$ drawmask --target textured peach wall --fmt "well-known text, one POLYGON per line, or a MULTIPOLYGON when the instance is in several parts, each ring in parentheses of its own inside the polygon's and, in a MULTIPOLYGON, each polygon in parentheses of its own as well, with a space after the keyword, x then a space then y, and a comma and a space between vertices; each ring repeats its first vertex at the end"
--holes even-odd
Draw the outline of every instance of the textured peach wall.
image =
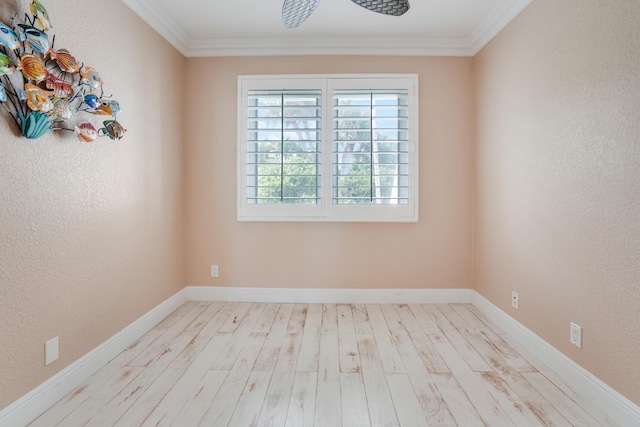
MULTIPOLYGON (((184 286, 182 217, 181 112, 184 58, 119 1, 81 2, 70 0, 55 0, 46 3, 54 28, 57 48, 65 47, 101 72, 107 91, 117 97, 124 109, 119 118, 128 129, 125 139, 116 143, 107 138, 93 144, 80 143, 71 134, 47 136, 35 141, 18 138, 6 114, 0 110, 0 410, 97 346, 184 286), (47 367, 43 366, 43 343, 55 336, 60 338, 60 360, 47 367)), ((0 20, 7 21, 17 10, 17 3, 25 7, 29 2, 2 1, 0 5, 0 20)))
POLYGON ((186 180, 187 280, 188 285, 210 286, 320 288, 469 288, 471 259, 472 61, 468 58, 332 57, 191 58, 187 64, 188 97, 187 110, 186 180), (418 73, 420 80, 420 221, 416 224, 311 223, 236 222, 237 75, 246 74, 293 74, 297 73, 418 73), (210 279, 209 265, 220 264, 220 279, 210 279))
POLYGON ((640 25, 640 2, 620 0, 536 0, 474 59, 477 94, 477 146, 475 287, 480 293, 632 401, 640 405, 640 25), (568 341, 570 320, 583 326, 583 350, 571 346, 568 341), (520 292, 520 311, 510 309, 511 289, 520 292))

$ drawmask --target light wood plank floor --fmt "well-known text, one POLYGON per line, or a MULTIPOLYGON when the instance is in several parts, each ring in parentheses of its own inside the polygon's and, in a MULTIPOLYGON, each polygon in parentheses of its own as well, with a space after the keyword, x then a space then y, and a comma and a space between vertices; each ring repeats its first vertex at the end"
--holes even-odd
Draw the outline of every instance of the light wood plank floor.
POLYGON ((550 374, 545 374, 532 358, 516 351, 505 341, 503 333, 470 304, 421 305, 285 304, 202 302, 187 302, 95 375, 33 422, 30 426, 125 426, 232 426, 236 427, 263 426, 287 427, 428 426, 581 426, 615 425, 605 416, 550 374))

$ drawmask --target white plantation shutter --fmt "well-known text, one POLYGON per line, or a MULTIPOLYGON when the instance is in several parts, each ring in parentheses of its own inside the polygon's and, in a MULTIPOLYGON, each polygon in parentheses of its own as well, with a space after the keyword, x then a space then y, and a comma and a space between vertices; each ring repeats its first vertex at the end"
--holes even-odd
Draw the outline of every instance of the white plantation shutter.
POLYGON ((239 76, 238 147, 238 219, 256 221, 379 221, 414 222, 418 220, 417 111, 417 76, 243 76, 239 76))
POLYGON ((407 90, 336 90, 333 95, 333 203, 338 204, 372 204, 403 205, 409 203, 409 111, 407 90))
POLYGON ((269 91, 248 91, 247 146, 247 203, 286 204, 315 204, 319 202, 321 187, 321 107, 322 90, 269 90, 269 91))

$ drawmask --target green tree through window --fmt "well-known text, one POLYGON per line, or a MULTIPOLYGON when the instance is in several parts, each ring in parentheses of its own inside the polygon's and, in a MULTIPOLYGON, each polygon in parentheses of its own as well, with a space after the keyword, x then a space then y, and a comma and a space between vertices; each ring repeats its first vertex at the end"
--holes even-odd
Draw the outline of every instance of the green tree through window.
POLYGON ((408 162, 408 145, 404 136, 407 132, 406 103, 406 94, 395 91, 337 91, 334 97, 334 204, 402 204, 407 202, 402 196, 404 161, 408 162))
POLYGON ((253 113, 249 120, 249 125, 254 139, 250 142, 248 155, 251 166, 247 173, 255 184, 253 197, 248 197, 253 203, 274 204, 316 204, 320 197, 320 132, 321 100, 319 91, 255 91, 250 94, 253 113))

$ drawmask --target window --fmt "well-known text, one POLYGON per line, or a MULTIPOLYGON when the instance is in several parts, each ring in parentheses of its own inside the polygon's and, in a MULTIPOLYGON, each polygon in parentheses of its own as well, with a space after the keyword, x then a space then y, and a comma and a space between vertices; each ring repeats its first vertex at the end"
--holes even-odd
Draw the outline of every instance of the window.
POLYGON ((417 76, 391 76, 239 76, 238 165, 238 220, 266 221, 418 221, 417 110, 417 76))
POLYGON ((320 90, 253 90, 248 92, 248 106, 246 152, 247 204, 316 204, 320 201, 321 131, 321 98, 322 94, 320 90))

